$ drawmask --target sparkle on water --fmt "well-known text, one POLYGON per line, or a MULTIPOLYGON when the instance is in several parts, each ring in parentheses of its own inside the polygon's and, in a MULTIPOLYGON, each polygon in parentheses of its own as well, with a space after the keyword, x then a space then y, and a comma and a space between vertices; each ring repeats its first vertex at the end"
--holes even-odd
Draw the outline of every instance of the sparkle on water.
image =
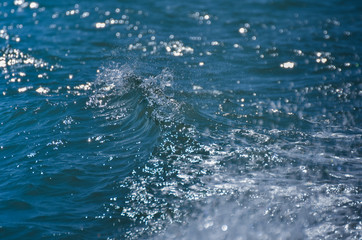
POLYGON ((0 72, 0 154, 2 175, 0 179, 0 232, 3 239, 237 239, 362 239, 361 185, 362 95, 361 70, 361 3, 353 1, 344 3, 337 1, 326 2, 270 0, 217 2, 201 0, 172 3, 168 1, 47 1, 5 0, 0 3, 0 72))

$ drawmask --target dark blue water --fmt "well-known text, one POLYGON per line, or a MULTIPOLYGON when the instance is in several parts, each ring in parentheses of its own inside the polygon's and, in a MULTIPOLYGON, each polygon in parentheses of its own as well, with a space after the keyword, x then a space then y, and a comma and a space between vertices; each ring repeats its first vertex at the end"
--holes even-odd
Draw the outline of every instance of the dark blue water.
POLYGON ((210 1, 204 0, 182 1, 105 1, 73 0, 50 1, 2 0, 0 7, 0 239, 362 239, 362 92, 361 69, 362 43, 362 5, 360 1, 259 0, 247 1, 210 1))

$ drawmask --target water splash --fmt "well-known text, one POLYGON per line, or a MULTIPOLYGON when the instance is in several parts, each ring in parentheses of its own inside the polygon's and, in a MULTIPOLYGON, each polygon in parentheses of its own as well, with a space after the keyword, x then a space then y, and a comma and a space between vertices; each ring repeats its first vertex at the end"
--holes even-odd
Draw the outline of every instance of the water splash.
POLYGON ((100 70, 95 83, 94 84, 94 95, 90 97, 87 105, 92 106, 97 106, 101 108, 111 108, 118 112, 123 106, 115 105, 114 98, 132 97, 131 98, 136 96, 140 98, 136 101, 147 101, 147 108, 146 110, 155 121, 164 122, 175 120, 177 116, 182 104, 176 102, 172 96, 172 85, 173 77, 172 73, 165 69, 159 74, 155 76, 150 76, 146 77, 138 76, 134 68, 129 65, 123 65, 112 63, 110 67, 104 67, 100 70))

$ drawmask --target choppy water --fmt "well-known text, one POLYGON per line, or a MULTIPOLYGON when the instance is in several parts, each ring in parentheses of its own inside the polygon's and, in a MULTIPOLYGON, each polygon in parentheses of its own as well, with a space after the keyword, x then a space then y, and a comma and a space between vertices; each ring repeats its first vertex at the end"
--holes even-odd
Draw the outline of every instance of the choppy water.
POLYGON ((49 1, 4 0, 0 4, 0 170, 0 239, 362 239, 362 149, 361 106, 362 4, 358 1, 260 0, 247 1, 110 1, 69 0, 49 1))

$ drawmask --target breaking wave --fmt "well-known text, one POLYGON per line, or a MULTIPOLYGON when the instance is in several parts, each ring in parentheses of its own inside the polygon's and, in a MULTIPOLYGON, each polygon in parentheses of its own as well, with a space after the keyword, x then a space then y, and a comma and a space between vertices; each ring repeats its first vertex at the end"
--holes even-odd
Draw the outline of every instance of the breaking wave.
POLYGON ((119 182, 115 188, 114 196, 105 207, 105 214, 101 217, 112 220, 114 226, 120 226, 127 221, 131 227, 126 231, 120 228, 114 236, 116 240, 120 235, 129 239, 149 238, 156 239, 300 239, 308 238, 313 239, 327 236, 332 239, 351 235, 355 239, 359 238, 361 225, 348 220, 360 218, 360 207, 358 197, 359 190, 353 182, 355 176, 349 175, 346 166, 351 164, 357 166, 359 159, 328 156, 323 145, 313 148, 313 142, 319 143, 326 133, 311 134, 290 130, 276 130, 262 131, 220 126, 222 130, 202 131, 184 118, 188 115, 201 120, 206 117, 190 105, 179 102, 172 97, 176 91, 172 84, 172 74, 164 69, 159 75, 148 77, 141 77, 129 66, 116 66, 111 68, 104 68, 99 74, 95 86, 95 90, 88 103, 101 109, 101 113, 120 120, 131 113, 141 118, 150 119, 159 129, 157 140, 150 151, 150 156, 137 166, 129 176, 119 182), (304 146, 309 146, 309 153, 305 153, 304 146), (333 158, 335 165, 326 164, 333 158), (134 112, 137 106, 142 106, 141 110, 134 112))

